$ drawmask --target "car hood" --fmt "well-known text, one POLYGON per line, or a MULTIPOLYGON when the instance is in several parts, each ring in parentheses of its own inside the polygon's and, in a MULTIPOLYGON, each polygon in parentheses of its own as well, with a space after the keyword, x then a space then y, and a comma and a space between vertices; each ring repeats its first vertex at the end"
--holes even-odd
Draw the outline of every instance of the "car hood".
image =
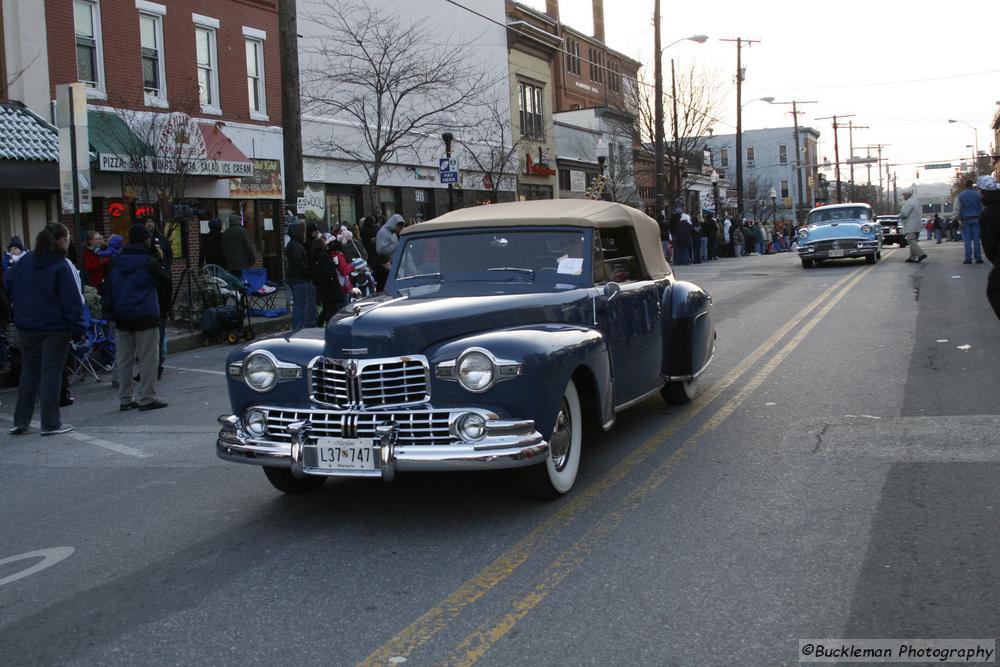
POLYGON ((349 307, 327 325, 325 338, 324 355, 331 358, 399 356, 421 354, 432 344, 483 331, 514 327, 537 323, 582 321, 588 291, 581 288, 562 292, 509 294, 480 296, 416 297, 409 296, 389 297, 385 296, 354 304, 361 309, 356 316, 349 307))
POLYGON ((808 236, 805 240, 806 243, 831 239, 850 238, 871 238, 872 234, 864 232, 861 228, 864 224, 875 226, 868 222, 839 221, 841 222, 816 225, 811 225, 807 228, 808 232, 808 236))

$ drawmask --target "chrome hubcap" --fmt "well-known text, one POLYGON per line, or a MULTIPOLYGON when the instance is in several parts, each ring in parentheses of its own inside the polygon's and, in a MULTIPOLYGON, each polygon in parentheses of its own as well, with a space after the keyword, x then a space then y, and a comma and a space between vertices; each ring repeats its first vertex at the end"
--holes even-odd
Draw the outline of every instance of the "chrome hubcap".
POLYGON ((560 472, 564 469, 568 461, 571 446, 572 432, 572 424, 568 407, 564 401, 562 408, 557 416, 555 428, 550 443, 550 455, 555 469, 560 472))

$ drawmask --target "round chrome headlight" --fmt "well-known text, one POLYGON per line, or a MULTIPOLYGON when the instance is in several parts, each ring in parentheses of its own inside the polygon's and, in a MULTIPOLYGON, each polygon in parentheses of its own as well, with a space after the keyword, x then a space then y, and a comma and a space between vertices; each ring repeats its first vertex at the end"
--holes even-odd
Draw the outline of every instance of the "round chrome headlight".
POLYGON ((871 225, 867 224, 865 224, 861 226, 861 228, 862 232, 866 234, 871 233, 872 229, 871 225))
POLYGON ((244 425, 247 431, 253 436, 258 437, 265 435, 266 431, 266 416, 263 411, 256 409, 252 409, 245 414, 244 425))
POLYGON ((486 423, 484 418, 480 415, 476 413, 468 413, 460 418, 457 425, 459 435, 465 440, 470 441, 477 441, 485 437, 486 431, 486 423))
POLYGON ((457 380, 468 391, 478 393, 486 391, 493 386, 496 375, 496 369, 492 359, 483 351, 473 349, 465 351, 457 360, 457 380))
POLYGON ((804 227, 799 229, 798 234, 799 238, 805 239, 808 235, 808 230, 804 227))
POLYGON ((243 365, 243 374, 246 384, 252 389, 259 392, 266 392, 273 388, 278 380, 276 363, 270 355, 262 352, 253 352, 245 359, 243 365))

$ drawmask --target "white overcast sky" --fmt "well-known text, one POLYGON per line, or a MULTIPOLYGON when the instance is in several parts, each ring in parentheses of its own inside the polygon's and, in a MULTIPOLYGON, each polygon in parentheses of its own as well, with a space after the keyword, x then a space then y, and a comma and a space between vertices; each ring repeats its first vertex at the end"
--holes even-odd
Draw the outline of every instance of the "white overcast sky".
MULTIPOLYGON (((777 106, 758 101, 747 105, 748 100, 772 95, 778 101, 815 100, 819 103, 801 106, 800 124, 816 127, 821 133, 821 156, 834 160, 831 121, 814 119, 835 114, 856 114, 846 120, 871 129, 854 131, 855 155, 865 155, 856 147, 868 144, 891 144, 882 154, 897 164, 898 187, 946 180, 954 171, 929 171, 909 163, 952 162, 971 157, 975 134, 966 124, 948 124, 948 119, 960 119, 977 128, 979 149, 988 152, 993 142, 990 124, 1000 96, 1000 61, 996 31, 1000 10, 991 4, 918 6, 889 0, 844 0, 821 8, 792 0, 685 2, 661 1, 663 46, 688 35, 705 34, 711 38, 704 44, 680 42, 665 53, 679 64, 699 63, 729 82, 726 111, 715 133, 734 133, 736 45, 718 39, 741 37, 761 40, 742 51, 745 69, 743 129, 791 126, 790 106, 777 106)), ((652 0, 605 0, 606 41, 613 48, 646 64, 652 81, 652 0)), ((561 21, 592 35, 592 0, 560 0, 561 21)), ((840 131, 841 160, 847 159, 848 132, 840 131)), ((545 0, 522 0, 525 5, 544 11, 545 0)), ((669 82, 669 63, 664 74, 669 82)))

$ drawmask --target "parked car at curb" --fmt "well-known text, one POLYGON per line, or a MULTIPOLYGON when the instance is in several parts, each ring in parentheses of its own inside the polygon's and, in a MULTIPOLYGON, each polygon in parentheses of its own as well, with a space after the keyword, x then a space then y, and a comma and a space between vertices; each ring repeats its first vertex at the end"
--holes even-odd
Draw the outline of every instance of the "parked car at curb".
POLYGON ((611 429, 618 413, 657 393, 673 404, 693 399, 699 378, 713 359, 716 336, 711 315, 711 297, 697 285, 677 280, 663 256, 657 223, 639 211, 620 204, 591 200, 554 200, 500 204, 463 209, 405 229, 395 252, 384 294, 355 302, 336 315, 324 329, 301 330, 257 340, 232 353, 225 363, 232 414, 220 417, 217 455, 226 460, 260 465, 271 484, 287 494, 316 490, 330 477, 394 478, 400 472, 512 469, 532 494, 552 499, 568 492, 577 480, 585 428, 611 429))
POLYGON ((880 215, 875 219, 882 229, 883 245, 896 244, 901 248, 906 247, 907 243, 905 236, 902 229, 898 215, 880 215))
POLYGON ((882 240, 882 228, 876 221, 871 207, 863 202, 823 206, 812 209, 807 216, 806 225, 799 229, 797 253, 804 268, 810 268, 823 261, 830 259, 855 258, 863 257, 869 265, 876 263, 881 256, 882 240))

